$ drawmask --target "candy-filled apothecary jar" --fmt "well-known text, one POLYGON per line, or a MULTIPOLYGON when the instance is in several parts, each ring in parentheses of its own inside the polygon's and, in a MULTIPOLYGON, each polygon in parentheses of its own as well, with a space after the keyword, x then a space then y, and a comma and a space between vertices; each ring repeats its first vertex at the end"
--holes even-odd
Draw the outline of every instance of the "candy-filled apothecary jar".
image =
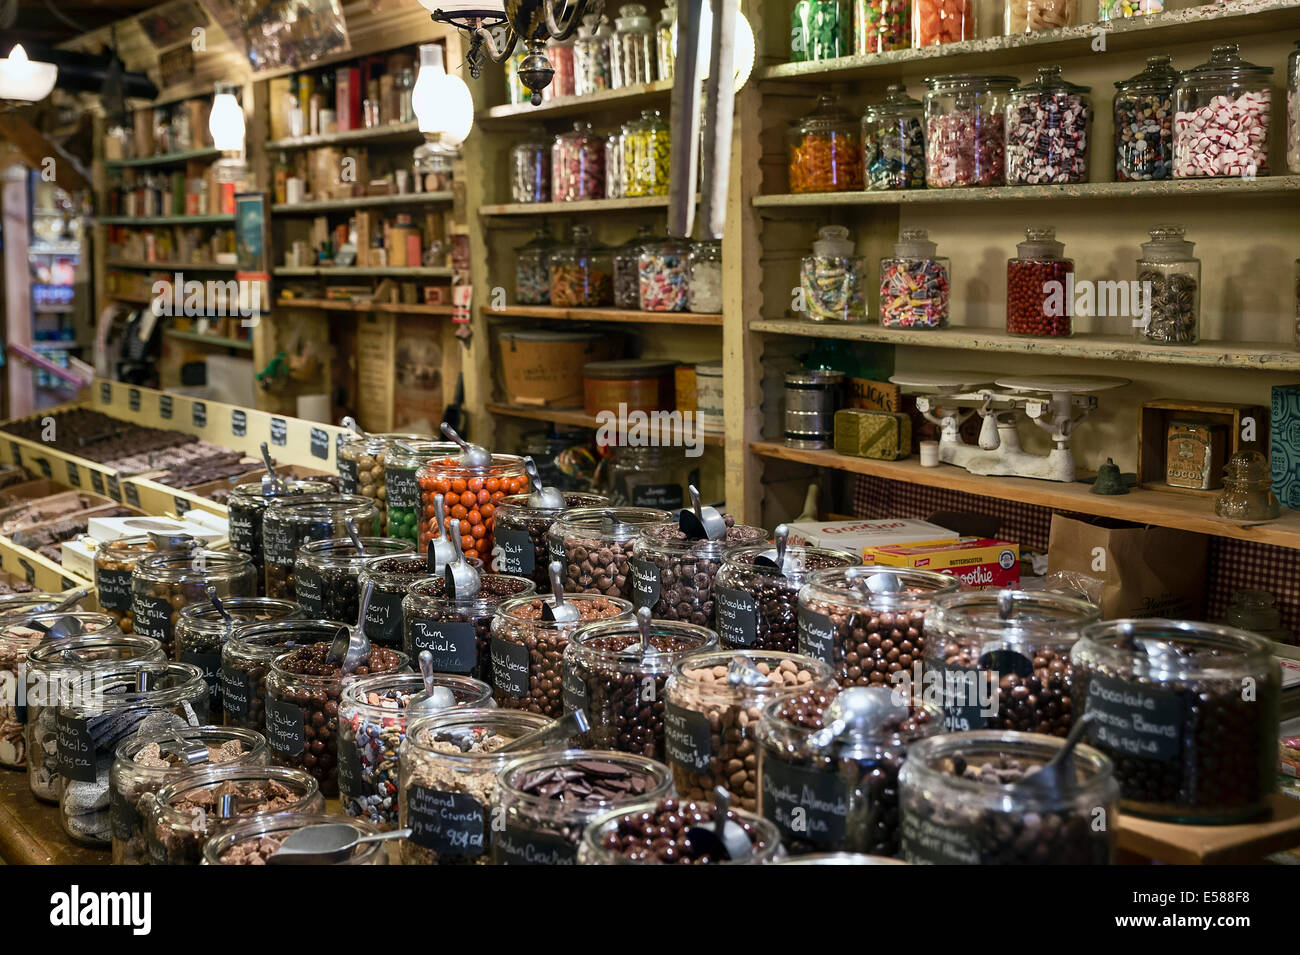
MULTIPOLYGON (((385 465, 385 480, 388 509, 388 534, 390 538, 415 542, 417 538, 422 509, 417 475, 420 467, 429 460, 459 453, 459 447, 452 442, 408 439, 396 442, 388 454, 385 465)), ((549 274, 547 266, 543 266, 541 280, 549 299, 549 274)), ((353 620, 349 617, 336 619, 353 620)))
POLYGON ((937 244, 929 240, 926 229, 903 230, 894 248, 894 257, 881 259, 880 300, 880 322, 883 327, 922 329, 942 328, 948 326, 950 291, 950 259, 937 254, 937 244))
POLYGON ((851 29, 852 19, 852 9, 849 0, 796 0, 791 16, 790 57, 792 62, 819 61, 849 55, 852 51, 851 29))
POLYGON ((346 495, 355 495, 373 500, 378 511, 379 522, 377 528, 377 533, 386 533, 388 521, 387 510, 387 494, 385 480, 387 458, 398 440, 421 440, 423 436, 414 434, 367 434, 347 437, 338 449, 339 490, 346 495))
POLYGON ((334 620, 350 624, 357 623, 362 589, 359 579, 367 563, 378 557, 413 554, 415 545, 413 540, 390 538, 359 537, 364 550, 360 553, 349 537, 304 543, 299 549, 295 565, 295 596, 306 616, 316 619, 334 620))
POLYGON ((704 626, 711 626, 715 617, 713 583, 727 553, 737 548, 762 542, 768 536, 761 527, 738 524, 728 527, 724 535, 715 540, 690 537, 676 524, 650 526, 642 530, 634 546, 632 566, 632 598, 636 607, 648 607, 656 619, 687 621, 704 626))
POLYGON ((529 579, 543 589, 548 589, 548 565, 551 560, 548 533, 556 520, 575 509, 596 507, 610 503, 603 495, 561 491, 563 500, 562 507, 547 507, 531 500, 529 495, 525 494, 504 498, 496 509, 491 569, 496 573, 518 575, 529 579))
POLYGON ((836 95, 828 93, 820 96, 816 108, 806 119, 793 121, 787 133, 790 191, 796 193, 852 191, 863 189, 863 177, 860 123, 846 110, 840 107, 836 95))
POLYGON ((1115 139, 1115 181, 1148 181, 1169 179, 1172 175, 1173 155, 1174 91, 1178 76, 1168 55, 1148 57, 1146 68, 1139 74, 1114 84, 1116 91, 1113 103, 1115 139))
POLYGON ((266 574, 266 596, 296 600, 296 562, 298 549, 308 541, 348 537, 348 521, 352 522, 359 535, 376 536, 379 526, 379 516, 374 500, 356 495, 323 495, 277 500, 267 509, 264 523, 266 574))
POLYGON ((207 601, 210 587, 218 597, 250 597, 256 595, 256 576, 251 560, 243 553, 214 551, 198 548, 188 551, 167 551, 140 559, 132 575, 133 632, 160 640, 169 658, 174 658, 174 630, 181 611, 187 605, 207 601))
POLYGON ((691 244, 687 241, 671 237, 648 242, 642 246, 638 261, 639 300, 641 309, 645 311, 666 312, 686 311, 689 303, 689 282, 688 259, 691 244))
MULTIPOLYGON (((925 186, 924 108, 921 102, 909 96, 901 83, 887 86, 883 102, 867 106, 862 118, 862 134, 865 182, 867 190, 887 190, 921 188, 925 186)), ((890 0, 859 0, 863 2, 886 3, 890 0)))
POLYGON ((605 198, 605 139, 594 132, 590 122, 575 121, 571 131, 557 135, 553 141, 551 183, 553 201, 568 201, 605 198))
POLYGON ((1064 742, 1059 738, 1011 731, 985 730, 937 736, 912 745, 900 774, 901 857, 914 864, 967 865, 1106 865, 1112 861, 1117 830, 1118 790, 1113 762, 1104 753, 1083 743, 1073 749, 1076 783, 1048 792, 1019 784, 1057 755, 1064 742))
POLYGON ((1277 784, 1280 671, 1268 639, 1245 631, 1197 622, 1140 619, 1107 621, 1087 628, 1070 653, 1075 672, 1073 693, 1076 713, 1097 712, 1085 738, 1114 761, 1124 811, 1182 823, 1223 824, 1242 822, 1267 814, 1267 800, 1277 784))
POLYGON ((1060 66, 1039 68, 1036 81, 1014 88, 1009 95, 1006 116, 1006 181, 1008 185, 1056 184, 1086 182, 1088 177, 1087 159, 1092 113, 1089 87, 1075 85, 1062 78, 1060 66))
POLYGON ((1077 24, 1079 14, 1079 0, 1007 0, 1005 8, 1005 33, 1010 36, 1020 34, 1060 28, 1077 24))
POLYGON ((273 501, 283 496, 326 495, 336 493, 336 486, 322 481, 285 481, 282 489, 272 482, 264 480, 239 484, 233 489, 228 505, 228 535, 232 549, 248 555, 252 561, 257 574, 258 596, 265 595, 265 562, 263 524, 266 510, 273 501))
POLYGON ((1072 333, 1072 303, 1066 293, 1067 276, 1074 272, 1073 260, 1064 257, 1064 244, 1056 240, 1054 227, 1034 227, 1026 230, 1026 240, 1017 244, 1017 256, 1007 261, 1007 310, 1006 329, 1011 334, 1054 337, 1069 337, 1072 333))
POLYGON ((574 225, 570 243, 556 248, 550 256, 550 292, 551 304, 558 307, 593 307, 613 304, 612 272, 612 258, 609 250, 594 240, 588 227, 584 225, 574 225))
POLYGON ((1005 112, 1010 90, 1019 83, 1015 77, 957 74, 926 78, 927 90, 924 98, 926 121, 926 183, 931 188, 973 186, 997 186, 1005 184, 1005 112))
POLYGON ((1164 0, 1098 0, 1097 20, 1103 22, 1112 20, 1163 12, 1165 8, 1164 0))
POLYGON ((611 87, 610 69, 605 30, 606 22, 600 14, 586 14, 574 40, 574 76, 575 94, 581 96, 598 92, 611 87))
POLYGON ((528 305, 549 304, 551 283, 550 258, 558 242, 551 236, 547 226, 543 223, 534 233, 530 240, 515 249, 515 299, 518 304, 528 305))
POLYGON ((1237 43, 1215 46, 1207 63, 1181 73, 1175 92, 1176 110, 1174 124, 1174 177, 1181 178, 1268 175, 1267 147, 1270 124, 1272 67, 1257 66, 1241 59, 1237 43))
POLYGON ((856 56, 911 48, 911 0, 853 0, 853 52, 856 56))
POLYGON ((551 526, 547 534, 550 559, 562 562, 565 593, 589 593, 630 599, 632 592, 631 561, 637 536, 643 527, 671 522, 673 516, 665 510, 636 506, 576 508, 559 516, 551 526))
POLYGON ((552 97, 571 96, 575 94, 574 38, 560 40, 552 38, 547 42, 546 55, 553 69, 552 81, 549 88, 553 90, 552 97))
MULTIPOLYGON (((363 819, 305 812, 279 812, 257 816, 224 826, 203 844, 201 865, 265 865, 267 860, 293 832, 306 827, 330 824, 343 824, 353 829, 359 839, 376 834, 382 830, 363 819)), ((385 842, 360 842, 351 854, 330 865, 353 866, 360 865, 377 866, 390 864, 385 842)))
POLYGON ((656 234, 650 224, 642 224, 634 236, 626 242, 614 248, 612 252, 613 284, 614 305, 619 308, 640 309, 639 263, 642 247, 656 239, 656 234))
POLYGON ((975 0, 912 0, 912 46, 918 48, 974 39, 976 35, 975 0))
POLYGON ((867 317, 866 294, 866 259, 857 254, 847 228, 842 226, 824 226, 819 231, 819 238, 812 243, 812 254, 801 258, 800 287, 806 318, 818 322, 847 322, 864 321, 867 317))
POLYGON ((609 44, 611 67, 611 88, 618 89, 651 82, 656 79, 655 66, 657 56, 653 25, 643 4, 626 4, 619 7, 614 23, 614 32, 609 44))
POLYGON ((1286 155, 1288 171, 1294 174, 1300 174, 1300 40, 1296 40, 1297 49, 1290 53, 1287 64, 1286 103, 1287 111, 1286 134, 1286 155))
POLYGON ((1142 252, 1136 263, 1136 277, 1140 287, 1143 306, 1149 307, 1135 323, 1138 339, 1159 344, 1195 344, 1199 339, 1199 320, 1200 260, 1193 255, 1194 243, 1185 240, 1185 229, 1178 225, 1161 225, 1150 229, 1150 241, 1142 243, 1142 252))
POLYGON ((542 130, 536 130, 528 137, 511 147, 510 158, 511 190, 512 201, 516 203, 550 202, 552 166, 549 145, 542 130))
POLYGON ((605 161, 606 186, 605 190, 606 198, 613 199, 625 197, 627 185, 626 167, 623 142, 623 135, 627 128, 626 123, 618 130, 610 133, 606 136, 605 161))
POLYGON ((403 649, 411 659, 417 659, 425 650, 431 654, 434 671, 441 674, 466 675, 490 684, 493 678, 491 645, 493 621, 499 607, 514 598, 533 594, 537 587, 531 580, 515 575, 491 573, 481 573, 479 592, 471 597, 449 596, 445 577, 429 577, 412 584, 401 602, 402 641, 403 649))
POLYGON ((1073 724, 1073 672, 1068 654, 1085 626, 1098 622, 1102 614, 1094 604, 1049 592, 997 591, 961 591, 937 598, 924 619, 928 638, 923 662, 925 687, 943 686, 944 731, 961 732, 979 729, 1005 729, 1065 737, 1073 724), (944 676, 943 684, 930 676, 944 676))
POLYGON ((676 0, 665 0, 659 20, 655 27, 655 38, 658 81, 673 80, 676 58, 676 0))
POLYGON ((485 563, 491 560, 496 507, 504 497, 528 491, 528 483, 523 458, 513 455, 493 454, 491 465, 485 468, 472 468, 462 464, 456 455, 428 462, 418 473, 423 512, 419 541, 419 552, 426 553, 430 540, 441 535, 452 520, 460 520, 462 550, 467 558, 476 558, 485 563), (444 500, 444 528, 438 529, 434 498, 441 495, 444 500))
POLYGON ((140 559, 153 555, 157 550, 153 538, 147 534, 100 542, 95 552, 94 575, 97 598, 101 611, 113 618, 123 633, 133 633, 131 576, 140 559))
POLYGON ((624 195, 628 197, 667 195, 670 169, 670 130, 658 110, 643 110, 639 118, 623 126, 620 139, 623 155, 624 195))
POLYGON ((722 249, 720 240, 704 240, 692 244, 689 255, 689 289, 688 310, 695 313, 722 313, 722 249))

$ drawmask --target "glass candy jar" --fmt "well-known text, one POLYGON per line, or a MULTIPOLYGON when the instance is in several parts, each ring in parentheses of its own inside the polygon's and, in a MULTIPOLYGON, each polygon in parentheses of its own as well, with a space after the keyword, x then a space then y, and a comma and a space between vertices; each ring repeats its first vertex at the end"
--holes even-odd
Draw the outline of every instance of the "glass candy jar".
POLYGON ((133 624, 131 578, 135 567, 141 558, 153 555, 157 549, 153 539, 147 534, 100 542, 95 553, 94 576, 97 598, 101 611, 113 618, 123 633, 134 633, 133 624))
POLYGON ((1164 0, 1099 0, 1097 15, 1097 20, 1103 22, 1118 19, 1163 12, 1165 8, 1164 0))
POLYGON ((1010 92, 1006 109, 1006 140, 1005 163, 1007 185, 1025 185, 1076 183, 1088 181, 1087 159, 1092 111, 1089 94, 1090 88, 1069 83, 1062 78, 1059 66, 1039 68, 1037 81, 1017 87, 1010 92))
POLYGON ((915 49, 973 39, 976 35, 975 0, 912 0, 912 44, 915 49))
POLYGON ((160 640, 168 657, 175 657, 174 639, 176 623, 183 608, 194 603, 208 603, 210 589, 219 597, 253 597, 256 593, 255 570, 249 557, 239 552, 220 552, 197 549, 186 551, 166 551, 140 559, 132 575, 133 632, 160 640))
POLYGON ((649 607, 655 619, 685 621, 704 626, 712 626, 715 614, 713 588, 714 580, 728 552, 742 546, 757 544, 765 539, 767 533, 759 527, 737 524, 729 527, 724 536, 716 540, 690 538, 674 523, 649 526, 642 530, 635 544, 631 563, 633 603, 639 608, 649 607))
POLYGON ((847 227, 842 226, 824 226, 819 231, 820 238, 813 242, 811 255, 801 258, 800 286, 806 316, 810 321, 827 322, 843 322, 862 321, 866 319, 866 266, 864 257, 857 255, 847 227))
POLYGON ((1027 228, 1025 241, 1017 244, 1017 256, 1007 261, 1007 310, 1006 329, 1010 334, 1055 337, 1069 337, 1072 333, 1071 313, 1073 306, 1065 294, 1067 278, 1074 270, 1074 260, 1064 257, 1064 245, 1055 239, 1055 229, 1050 227, 1027 228))
POLYGON ((222 647, 220 678, 224 726, 245 728, 262 732, 266 727, 265 704, 265 681, 273 659, 291 649, 333 639, 338 635, 339 623, 335 621, 288 618, 283 620, 245 625, 227 639, 222 647))
POLYGON ((689 284, 688 259, 690 252, 690 242, 672 237, 647 242, 642 246, 638 260, 639 305, 642 311, 665 312, 685 311, 689 303, 689 284))
POLYGON ((1193 255, 1194 243, 1185 240, 1185 229, 1178 225, 1162 225, 1150 230, 1151 240, 1142 244, 1142 253, 1136 263, 1136 280, 1142 289, 1143 325, 1135 322, 1138 339, 1160 344, 1195 344, 1199 339, 1199 312, 1200 260, 1193 255))
POLYGON ((845 110, 841 108, 835 95, 829 93, 819 96, 817 107, 807 118, 793 122, 787 134, 790 191, 796 193, 852 191, 863 189, 863 176, 860 124, 845 110))
POLYGON ((670 141, 669 129, 658 110, 643 110, 639 118, 625 125, 620 138, 623 152, 624 184, 624 195, 628 197, 667 195, 669 179, 670 141))
POLYGON ((363 596, 369 592, 369 599, 361 625, 366 637, 374 644, 400 647, 403 635, 403 599, 415 583, 433 576, 428 554, 405 553, 396 555, 371 557, 364 561, 357 577, 357 589, 363 596))
POLYGON ((626 124, 619 130, 608 134, 606 138, 605 157, 606 197, 611 199, 622 198, 626 195, 627 178, 623 139, 623 132, 626 128, 626 124))
MULTIPOLYGON (((459 453, 459 446, 451 442, 410 439, 396 442, 388 454, 385 465, 385 481, 387 489, 388 515, 388 536, 394 539, 417 542, 422 508, 418 478, 418 470, 426 461, 459 453)), ((540 278, 544 304, 549 298, 549 269, 543 264, 540 278)), ((517 250, 517 278, 523 266, 521 250, 517 250)), ((522 304, 528 304, 519 299, 517 286, 517 299, 522 304)), ((331 619, 356 619, 352 617, 331 619)))
POLYGON ((295 565, 296 597, 307 617, 330 620, 353 625, 358 621, 360 590, 359 578, 366 564, 377 557, 413 554, 414 541, 391 538, 360 537, 365 552, 359 553, 350 538, 306 542, 299 549, 295 565))
POLYGON ((1016 77, 955 74, 926 78, 927 90, 924 98, 926 121, 926 184, 932 188, 975 186, 998 186, 1005 184, 1005 114, 1010 90, 1019 83, 1016 77))
POLYGON ((491 567, 496 573, 518 575, 532 580, 539 588, 548 589, 548 565, 551 559, 547 535, 554 521, 573 509, 595 507, 609 503, 608 499, 600 495, 571 492, 563 492, 563 507, 555 508, 538 506, 530 502, 530 495, 522 494, 503 499, 496 511, 496 522, 491 567))
POLYGON ((656 73, 659 81, 673 80, 676 56, 676 0, 665 0, 658 23, 655 28, 655 36, 657 69, 656 73))
MULTIPOLYGON (((883 102, 866 107, 862 119, 862 134, 865 182, 867 190, 889 190, 923 188, 925 184, 924 110, 921 102, 908 96, 902 84, 892 84, 886 88, 883 102)), ((860 3, 888 4, 891 0, 859 0, 860 3)))
POLYGON ((336 539, 348 536, 348 522, 352 521, 359 535, 374 536, 379 530, 379 513, 374 499, 353 495, 323 495, 274 501, 267 511, 263 523, 266 569, 266 596, 292 600, 296 599, 296 561, 299 548, 305 543, 316 540, 336 539))
POLYGON ((864 55, 911 48, 911 0, 854 0, 853 11, 853 54, 864 55))
POLYGON ((549 557, 562 563, 565 593, 594 594, 630 599, 632 591, 630 563, 637 534, 645 526, 671 522, 672 514, 656 508, 619 506, 606 508, 597 506, 573 509, 562 514, 554 522, 547 533, 549 557))
POLYGON ((629 241, 615 248, 612 253, 613 283, 613 291, 614 305, 620 308, 640 310, 639 261, 642 247, 656 238, 654 231, 649 224, 643 224, 629 241))
POLYGON ((1009 36, 1070 26, 1078 22, 1078 0, 1007 0, 1005 8, 1005 33, 1009 36))
POLYGON ((228 504, 228 535, 232 549, 248 555, 252 561, 257 575, 257 595, 265 596, 265 563, 263 525, 266 508, 280 496, 327 495, 337 492, 335 487, 323 481, 285 481, 283 494, 274 483, 264 480, 239 484, 233 489, 228 504))
POLYGON ((494 615, 503 603, 535 592, 535 585, 521 576, 487 573, 480 575, 480 592, 473 597, 454 599, 448 597, 445 577, 431 577, 413 584, 402 600, 403 650, 413 660, 426 650, 433 655, 433 669, 439 673, 468 675, 489 684, 492 680, 491 635, 494 615))
POLYGON ((557 244, 551 236, 547 227, 543 225, 538 228, 529 241, 515 249, 515 296, 517 304, 526 305, 549 304, 551 295, 551 256, 557 244))
POLYGON ((852 10, 847 0, 796 0, 791 16, 790 57, 792 62, 819 61, 848 55, 852 52, 851 35, 852 10))
POLYGON ((586 14, 578 31, 574 44, 574 74, 575 94, 580 96, 592 94, 611 87, 610 67, 605 32, 601 29, 604 19, 598 14, 586 14))
POLYGON ((722 310, 722 249, 720 240, 705 240, 693 243, 688 257, 689 281, 688 310, 694 313, 719 314, 722 310))
POLYGON ((1115 134, 1115 181, 1148 181, 1169 179, 1172 174, 1173 160, 1174 90, 1178 77, 1167 54, 1148 58, 1146 68, 1140 73, 1126 80, 1116 82, 1113 106, 1113 123, 1115 134))
POLYGON ((1237 43, 1214 46, 1207 63, 1181 73, 1175 90, 1174 147, 1174 178, 1252 176, 1269 174, 1267 148, 1270 124, 1272 67, 1258 66, 1240 59, 1237 43))
POLYGON ((553 74, 550 86, 552 97, 574 96, 575 89, 574 39, 559 40, 552 38, 547 42, 546 55, 552 66, 553 74))
POLYGON ((589 122, 575 121, 571 131, 555 136, 552 147, 551 189, 554 202, 605 198, 605 139, 595 134, 589 122))
POLYGON ((386 462, 396 443, 402 440, 421 440, 422 436, 411 434, 368 434, 345 438, 338 450, 338 464, 340 480, 340 489, 344 495, 354 495, 373 500, 378 512, 377 533, 386 533, 388 521, 387 512, 386 462))
POLYGON ((653 27, 644 5, 634 3, 620 6, 609 48, 611 63, 611 88, 618 89, 655 81, 656 46, 653 27))
MULTIPOLYGON (((666 458, 659 447, 634 447, 625 445, 616 448, 601 483, 601 489, 607 491, 612 504, 661 509, 665 511, 676 510, 684 505, 683 487, 674 475, 674 464, 670 457, 666 458)), ((662 519, 667 520, 670 516, 666 514, 662 519)))
POLYGON ((571 243, 554 249, 550 261, 550 296, 552 305, 558 307, 597 307, 613 304, 612 274, 612 256, 607 248, 595 242, 588 227, 583 225, 574 225, 571 243))
POLYGON ((419 469, 417 479, 420 486, 423 514, 419 537, 419 552, 427 553, 429 541, 443 533, 451 520, 460 520, 462 554, 486 563, 491 559, 496 508, 504 497, 529 491, 523 458, 513 455, 493 454, 491 465, 485 468, 472 468, 461 464, 458 455, 431 460, 419 469), (440 495, 444 498, 444 528, 438 528, 434 499, 440 495))
MULTIPOLYGON (((293 832, 304 827, 331 824, 344 824, 353 829, 359 838, 377 834, 381 829, 361 819, 325 814, 279 812, 258 816, 225 826, 203 844, 202 865, 265 865, 268 859, 293 832)), ((335 865, 389 865, 388 850, 384 842, 374 841, 359 843, 351 854, 341 861, 329 863, 335 865)))
POLYGON ((925 229, 902 230, 899 241, 895 244, 893 257, 881 260, 880 300, 879 305, 881 326, 889 328, 930 329, 948 327, 950 287, 950 258, 937 256, 937 244, 929 240, 925 229))
POLYGON ((767 820, 741 809, 727 809, 727 821, 738 825, 750 842, 750 855, 738 860, 720 859, 700 850, 685 833, 692 824, 714 828, 716 808, 712 802, 694 802, 670 797, 657 800, 644 800, 600 814, 587 825, 578 851, 578 865, 650 865, 667 864, 702 865, 765 865, 780 859, 782 852, 777 831, 767 820), (654 839, 646 835, 647 826, 656 831, 654 839))
POLYGON ((1237 521, 1263 521, 1275 519, 1280 515, 1280 503, 1272 488, 1270 461, 1257 451, 1248 450, 1234 453, 1229 459, 1224 469, 1223 490, 1215 503, 1215 511, 1218 516, 1237 521))
POLYGON ((1287 116, 1286 121, 1286 161, 1289 172, 1300 175, 1300 40, 1296 40, 1296 49, 1289 54, 1287 66, 1286 101, 1287 116))
POLYGON ((541 131, 537 131, 513 146, 510 153, 511 191, 512 201, 516 203, 548 202, 551 198, 551 160, 547 144, 541 131))

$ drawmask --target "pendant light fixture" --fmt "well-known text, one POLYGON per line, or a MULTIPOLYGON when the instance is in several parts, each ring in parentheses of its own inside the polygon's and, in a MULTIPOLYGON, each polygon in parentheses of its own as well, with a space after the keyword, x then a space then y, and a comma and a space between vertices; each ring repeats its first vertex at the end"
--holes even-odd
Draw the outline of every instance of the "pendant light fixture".
POLYGON ((412 94, 412 103, 420 131, 427 141, 414 151, 415 168, 418 173, 450 173, 450 162, 472 129, 474 114, 472 96, 467 86, 460 77, 447 73, 444 62, 444 51, 438 43, 420 45, 420 66, 412 94))
POLYGON ((246 128, 244 114, 237 97, 239 87, 234 84, 217 82, 209 119, 209 130, 214 147, 224 154, 214 165, 214 177, 217 182, 239 182, 245 179, 248 169, 245 157, 245 144, 246 128))
POLYGON ((6 58, 0 58, 0 101, 12 108, 29 105, 47 97, 53 89, 57 79, 58 71, 55 64, 30 60, 21 44, 15 44, 6 58))

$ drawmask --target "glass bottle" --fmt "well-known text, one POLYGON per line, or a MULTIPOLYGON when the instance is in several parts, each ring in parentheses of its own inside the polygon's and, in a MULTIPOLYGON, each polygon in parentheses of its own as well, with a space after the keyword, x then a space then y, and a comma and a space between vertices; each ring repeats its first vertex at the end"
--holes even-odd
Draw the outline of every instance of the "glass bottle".
POLYGON ((926 78, 927 90, 925 95, 927 186, 933 188, 972 186, 996 186, 1005 184, 1005 113, 1009 91, 1020 82, 1016 77, 956 74, 926 78))
POLYGON ((1036 81, 1016 87, 1009 94, 1006 110, 1006 181, 1008 185, 1058 184, 1085 182, 1087 178, 1087 158, 1092 112, 1089 87, 1075 85, 1064 80, 1059 66, 1039 68, 1036 81))
POLYGON ((1237 521, 1266 521, 1280 516, 1280 503, 1272 488, 1272 474, 1269 460, 1257 451, 1238 451, 1231 456, 1224 468, 1223 489, 1215 504, 1215 512, 1218 516, 1237 521))
MULTIPOLYGON (((1056 29, 1077 24, 1078 10, 1078 0, 1007 0, 1005 11, 1005 33, 1010 36, 1043 30, 1056 29)), ((1108 0, 1100 0, 1101 4, 1105 4, 1108 0)))
POLYGON ((602 27, 605 23, 603 16, 596 14, 586 14, 578 31, 574 46, 575 94, 580 96, 592 94, 611 87, 610 66, 606 40, 602 27))
POLYGON ((1115 181, 1147 181, 1168 179, 1172 176, 1173 156, 1174 89, 1178 76, 1167 54, 1148 58, 1146 68, 1139 74, 1114 84, 1116 91, 1113 103, 1115 139, 1115 181))
POLYGON ((574 225, 571 243, 554 249, 550 261, 551 304, 558 307, 596 307, 613 304, 612 274, 612 259, 608 249, 594 242, 589 228, 584 225, 574 225))
POLYGON ((665 0, 655 32, 657 63, 657 80, 666 81, 673 79, 676 56, 676 0, 665 0))
POLYGON ((668 127, 658 110, 642 110, 639 119, 625 125, 620 140, 622 144, 626 197, 667 195, 670 169, 670 136, 668 127))
POLYGON ((417 475, 425 517, 420 526, 419 551, 427 554, 429 541, 445 532, 452 520, 460 520, 462 554, 485 563, 491 559, 496 506, 507 496, 526 492, 528 488, 523 459, 515 455, 494 454, 490 465, 484 468, 472 468, 461 464, 459 454, 432 460, 421 467, 417 475), (444 496, 444 528, 438 528, 434 507, 434 497, 444 496))
POLYGON ((937 255, 937 244, 929 240, 927 230, 911 229, 901 231, 899 241, 895 244, 893 257, 880 260, 880 322, 882 327, 922 329, 944 328, 948 325, 950 289, 950 258, 937 255))
MULTIPOLYGON (((449 441, 409 440, 397 441, 388 454, 385 463, 385 477, 389 521, 388 534, 393 539, 416 541, 422 512, 417 474, 419 469, 426 461, 459 453, 459 447, 449 441)), ((540 279, 544 294, 542 304, 549 300, 549 270, 543 265, 540 279)), ((518 280, 524 257, 520 249, 516 249, 517 262, 516 275, 518 280)), ((540 304, 519 299, 517 283, 517 300, 522 304, 540 304)), ((539 230, 536 236, 545 236, 544 230, 539 230)))
POLYGON ((807 319, 818 322, 852 322, 866 320, 866 269, 865 258, 857 254, 847 228, 842 226, 824 226, 819 231, 820 238, 812 243, 812 254, 801 259, 800 284, 807 319))
POLYGON ((911 0, 854 0, 853 17, 854 34, 853 41, 853 53, 857 56, 911 48, 911 0))
POLYGON ((1210 58, 1206 63, 1181 73, 1175 91, 1174 178, 1187 178, 1268 175, 1267 147, 1270 123, 1272 67, 1257 66, 1241 59, 1236 43, 1213 46, 1210 58), (1217 151, 1209 148, 1212 143, 1218 147, 1217 151))
POLYGON ((571 131, 555 136, 552 147, 552 168, 551 181, 553 202, 605 198, 605 139, 594 134, 591 122, 575 121, 571 131))
POLYGON ((852 51, 850 36, 851 32, 851 9, 846 0, 796 0, 791 16, 791 35, 790 49, 792 62, 820 61, 849 55, 852 51))
POLYGON ((636 310, 640 309, 639 264, 642 247, 656 238, 653 228, 648 224, 642 224, 635 235, 627 242, 614 248, 612 255, 614 305, 618 307, 636 310))
POLYGON ((924 47, 974 39, 976 35, 975 0, 912 0, 912 47, 919 49, 924 47))
POLYGON ((886 88, 883 102, 866 107, 862 120, 862 133, 865 183, 868 190, 886 190, 920 188, 925 186, 925 156, 923 104, 908 96, 902 84, 892 84, 886 88))
POLYGON ((1072 333, 1071 315, 1074 306, 1066 294, 1068 276, 1074 272, 1074 260, 1064 257, 1064 245, 1055 239, 1055 229, 1050 227, 1034 227, 1026 230, 1026 241, 1017 244, 1017 256, 1007 261, 1007 330, 1010 334, 1055 337, 1069 337, 1072 333))
POLYGON ((612 88, 617 89, 655 81, 656 44, 653 27, 643 4, 633 3, 619 7, 619 15, 615 20, 614 34, 610 44, 612 88))
POLYGON ((549 202, 551 195, 551 162, 546 141, 534 134, 512 147, 510 155, 511 183, 512 202, 519 203, 549 202))
POLYGON ((521 64, 528 54, 527 44, 521 41, 516 43, 515 49, 507 59, 504 69, 508 105, 517 105, 531 102, 531 92, 525 88, 519 78, 518 73, 521 64))
POLYGON ((826 93, 819 97, 817 106, 807 118, 793 122, 787 134, 790 190, 795 193, 851 191, 863 189, 863 175, 860 122, 839 106, 836 94, 826 93))
POLYGON ((688 310, 695 313, 718 314, 722 312, 722 250, 720 240, 705 240, 692 244, 688 258, 689 280, 688 310))
MULTIPOLYGON (((1150 229, 1151 240, 1142 244, 1142 253, 1136 263, 1136 278, 1141 290, 1141 321, 1134 321, 1137 337, 1141 340, 1161 344, 1195 344, 1199 339, 1199 310, 1200 260, 1193 255, 1194 243, 1186 241, 1184 227, 1177 225, 1162 225, 1150 229)), ((1133 311, 1137 313, 1138 303, 1134 303, 1133 311)))
POLYGON ((689 290, 688 261, 690 243, 672 236, 644 243, 638 261, 639 298, 641 311, 678 312, 687 310, 689 290))
POLYGON ((550 304, 550 257, 557 244, 550 234, 547 226, 543 224, 534 233, 531 239, 514 250, 516 261, 515 274, 516 282, 515 287, 516 303, 524 305, 550 304))

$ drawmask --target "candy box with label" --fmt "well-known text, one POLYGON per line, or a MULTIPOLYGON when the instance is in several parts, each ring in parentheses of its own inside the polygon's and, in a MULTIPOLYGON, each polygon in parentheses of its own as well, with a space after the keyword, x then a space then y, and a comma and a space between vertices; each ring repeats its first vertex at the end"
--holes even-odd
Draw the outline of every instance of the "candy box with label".
POLYGON ((958 540, 959 534, 942 527, 919 519, 899 518, 895 519, 839 521, 803 521, 789 524, 789 540, 791 544, 841 549, 860 554, 864 562, 870 563, 876 548, 894 545, 929 543, 950 543, 958 540))
POLYGON ((874 562, 879 565, 929 570, 959 578, 967 588, 977 589, 1016 587, 1020 580, 1018 543, 986 538, 962 538, 954 542, 932 545, 914 545, 881 547, 875 550, 874 562))

